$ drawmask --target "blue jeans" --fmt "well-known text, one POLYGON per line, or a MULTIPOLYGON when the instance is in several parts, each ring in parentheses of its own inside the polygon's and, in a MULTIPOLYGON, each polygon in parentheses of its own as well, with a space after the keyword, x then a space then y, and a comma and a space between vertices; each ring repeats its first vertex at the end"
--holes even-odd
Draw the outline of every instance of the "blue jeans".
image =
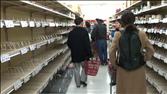
POLYGON ((101 64, 106 64, 107 62, 107 41, 102 39, 103 40, 97 40, 97 44, 99 57, 101 62, 101 64))

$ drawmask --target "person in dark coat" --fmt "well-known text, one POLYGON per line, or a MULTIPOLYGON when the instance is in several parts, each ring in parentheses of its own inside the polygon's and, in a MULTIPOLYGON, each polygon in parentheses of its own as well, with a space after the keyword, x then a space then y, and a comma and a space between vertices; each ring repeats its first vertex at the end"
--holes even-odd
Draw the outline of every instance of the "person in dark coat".
POLYGON ((104 26, 103 20, 99 19, 96 19, 97 23, 94 28, 91 34, 92 41, 94 41, 96 43, 97 49, 101 64, 104 65, 108 64, 107 63, 107 29, 105 24, 104 26))
POLYGON ((76 85, 79 88, 82 84, 84 87, 87 86, 87 82, 86 84, 87 79, 87 75, 85 74, 84 65, 84 61, 89 60, 92 56, 91 48, 90 43, 89 36, 87 31, 83 26, 83 19, 81 18, 76 18, 74 21, 76 25, 70 33, 69 32, 67 44, 69 48, 71 51, 72 62, 73 62, 75 68, 74 69, 74 73, 76 85), (80 76, 80 73, 80 66, 82 66, 82 72, 80 76))

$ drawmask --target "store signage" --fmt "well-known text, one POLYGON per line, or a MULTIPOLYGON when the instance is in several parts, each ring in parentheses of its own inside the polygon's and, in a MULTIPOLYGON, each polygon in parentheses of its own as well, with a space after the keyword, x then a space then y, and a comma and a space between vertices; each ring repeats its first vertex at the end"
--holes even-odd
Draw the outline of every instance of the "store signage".
POLYGON ((21 27, 28 27, 28 22, 26 21, 20 21, 21 27))
POLYGON ((14 85, 14 89, 17 90, 22 86, 22 84, 21 80, 17 80, 14 85))
POLYGON ((10 58, 9 54, 2 54, 1 57, 1 63, 3 63, 10 60, 10 58))
POLYGON ((35 25, 34 21, 29 21, 29 27, 35 27, 35 25))
POLYGON ((14 27, 14 23, 13 20, 4 20, 4 21, 6 28, 10 28, 14 27))

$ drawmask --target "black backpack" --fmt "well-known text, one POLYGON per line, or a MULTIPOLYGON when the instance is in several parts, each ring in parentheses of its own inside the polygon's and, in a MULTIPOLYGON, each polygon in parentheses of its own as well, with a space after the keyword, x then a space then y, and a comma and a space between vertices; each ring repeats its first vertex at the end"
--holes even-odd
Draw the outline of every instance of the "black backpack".
POLYGON ((140 31, 132 32, 121 31, 121 36, 119 42, 118 58, 118 60, 117 65, 127 70, 134 70, 138 68, 139 68, 145 64, 144 57, 144 55, 143 55, 141 50, 142 46, 138 33, 140 31))

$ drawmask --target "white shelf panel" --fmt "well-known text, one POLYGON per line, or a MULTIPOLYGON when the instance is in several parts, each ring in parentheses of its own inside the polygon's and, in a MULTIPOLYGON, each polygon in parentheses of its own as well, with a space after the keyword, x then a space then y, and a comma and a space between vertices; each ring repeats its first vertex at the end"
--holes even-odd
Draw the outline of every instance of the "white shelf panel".
POLYGON ((147 66, 151 68, 161 76, 165 78, 167 81, 167 64, 166 66, 163 64, 159 62, 152 61, 148 61, 150 62, 147 62, 147 66))
POLYGON ((167 4, 161 4, 163 5, 156 6, 151 8, 145 9, 139 12, 135 13, 135 15, 137 15, 151 11, 158 10, 158 9, 167 7, 167 4))
POLYGON ((65 17, 70 19, 74 19, 74 18, 66 15, 55 10, 48 8, 45 6, 40 5, 32 1, 25 1, 21 0, 21 2, 28 4, 35 7, 39 8, 43 10, 45 10, 52 13, 65 17))
POLYGON ((41 70, 39 74, 37 75, 22 87, 17 91, 13 94, 31 94, 29 93, 34 94, 38 94, 42 92, 42 91, 47 85, 49 81, 50 80, 52 79, 54 75, 57 71, 58 70, 60 69, 65 62, 65 61, 69 56, 68 52, 66 53, 62 56, 60 56, 56 59, 57 60, 51 63, 42 70, 41 70))
POLYGON ((65 44, 66 43, 68 39, 66 38, 64 38, 58 41, 55 42, 58 44, 65 44))
POLYGON ((7 28, 22 27, 22 28, 29 27, 56 27, 63 26, 61 27, 73 26, 74 24, 73 23, 61 22, 55 22, 51 21, 53 22, 43 21, 30 21, 26 20, 28 21, 23 20, 25 21, 19 20, 21 21, 9 20, 1 20, 2 25, 1 26, 0 28, 6 27, 7 28))
POLYGON ((153 56, 158 59, 163 61, 165 61, 163 62, 167 64, 167 57, 164 56, 158 53, 154 53, 154 55, 153 56))
POLYGON ((158 91, 152 86, 147 82, 147 94, 158 94, 158 91))
POLYGON ((13 57, 21 54, 21 55, 25 54, 29 51, 32 51, 38 49, 44 45, 52 43, 56 40, 60 40, 61 37, 55 37, 57 38, 53 38, 45 40, 35 43, 32 44, 24 47, 12 50, 7 50, 3 51, 2 49, 1 54, 1 63, 7 62, 8 61, 13 57))
POLYGON ((160 76, 159 76, 152 70, 148 68, 145 69, 147 69, 146 72, 146 78, 149 83, 156 88, 159 93, 162 94, 167 94, 167 80, 166 80, 160 76))
POLYGON ((167 23, 167 18, 162 19, 164 20, 157 19, 147 20, 149 21, 141 20, 135 21, 135 24, 150 24, 163 23, 167 23))
POLYGON ((45 53, 40 55, 29 61, 29 63, 27 62, 24 63, 15 68, 12 68, 16 70, 16 72, 12 71, 3 73, 1 76, 1 94, 7 94, 11 89, 13 90, 17 90, 12 88, 14 88, 15 83, 16 84, 18 83, 15 81, 20 81, 21 83, 19 84, 23 85, 21 84, 28 81, 25 80, 29 80, 30 77, 32 76, 32 77, 36 75, 42 68, 48 64, 48 62, 52 60, 60 54, 64 49, 64 48, 59 49, 61 48, 57 49, 45 52, 45 53))
POLYGON ((151 44, 156 45, 159 47, 166 49, 167 49, 167 43, 163 43, 158 41, 153 40, 149 40, 151 44))

